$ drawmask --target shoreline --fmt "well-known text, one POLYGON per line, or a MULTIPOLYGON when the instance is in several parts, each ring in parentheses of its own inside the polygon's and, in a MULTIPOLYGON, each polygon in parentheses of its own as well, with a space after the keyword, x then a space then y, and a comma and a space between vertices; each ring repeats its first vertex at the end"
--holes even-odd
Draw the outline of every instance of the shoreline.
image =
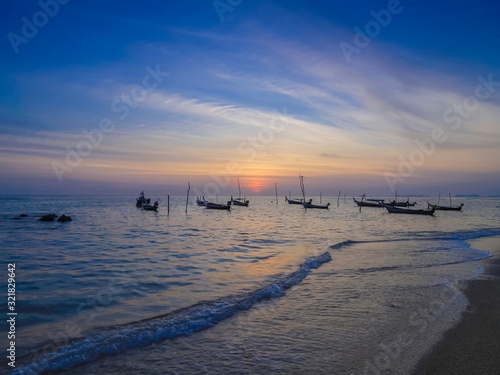
POLYGON ((475 239, 467 241, 474 248, 490 252, 494 256, 477 262, 484 267, 484 272, 478 279, 463 281, 460 286, 469 302, 468 307, 463 313, 460 321, 452 328, 444 333, 440 341, 421 358, 412 372, 412 375, 442 375, 497 374, 500 368, 500 308, 500 235, 475 239))

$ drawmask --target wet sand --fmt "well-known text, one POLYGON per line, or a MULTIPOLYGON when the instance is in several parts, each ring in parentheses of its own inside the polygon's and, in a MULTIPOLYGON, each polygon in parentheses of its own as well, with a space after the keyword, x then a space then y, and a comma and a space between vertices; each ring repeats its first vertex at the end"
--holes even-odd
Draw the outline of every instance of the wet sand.
POLYGON ((457 325, 446 333, 441 341, 419 362, 412 375, 441 375, 500 374, 500 236, 476 239, 468 242, 475 248, 488 251, 495 256, 479 262, 485 269, 484 274, 478 279, 466 282, 460 285, 470 303, 467 309, 463 314, 462 319, 457 325))

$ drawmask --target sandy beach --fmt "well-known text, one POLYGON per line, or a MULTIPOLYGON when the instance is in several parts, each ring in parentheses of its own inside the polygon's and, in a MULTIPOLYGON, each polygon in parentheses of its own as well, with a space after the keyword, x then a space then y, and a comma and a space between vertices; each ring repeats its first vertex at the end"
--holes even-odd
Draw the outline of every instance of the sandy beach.
POLYGON ((455 327, 445 333, 444 337, 431 351, 428 355, 421 360, 414 371, 413 375, 450 374, 456 375, 463 374, 500 374, 500 242, 500 236, 481 238, 469 241, 472 247, 488 251, 495 256, 479 262, 485 269, 484 274, 478 279, 463 283, 461 286, 470 303, 461 320, 455 327))

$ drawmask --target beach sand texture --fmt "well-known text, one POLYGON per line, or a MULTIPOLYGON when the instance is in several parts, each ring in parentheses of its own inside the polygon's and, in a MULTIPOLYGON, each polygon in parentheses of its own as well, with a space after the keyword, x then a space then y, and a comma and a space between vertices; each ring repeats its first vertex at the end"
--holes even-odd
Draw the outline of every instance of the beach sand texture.
POLYGON ((464 312, 462 320, 453 328, 446 333, 441 341, 433 348, 429 354, 420 361, 413 375, 440 375, 500 374, 500 237, 485 237, 469 241, 474 248, 490 251, 494 256, 479 262, 485 267, 485 272, 481 278, 463 283, 464 292, 470 302, 468 309, 464 312))

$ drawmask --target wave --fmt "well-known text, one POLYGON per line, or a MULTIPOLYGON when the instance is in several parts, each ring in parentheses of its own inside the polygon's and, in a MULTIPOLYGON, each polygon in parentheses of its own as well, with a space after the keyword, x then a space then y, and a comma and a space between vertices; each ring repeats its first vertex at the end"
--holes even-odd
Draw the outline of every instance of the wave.
POLYGON ((300 283, 311 271, 332 260, 329 251, 320 255, 308 258, 292 273, 276 280, 264 287, 251 292, 224 297, 213 301, 204 301, 187 308, 164 315, 130 324, 62 346, 57 351, 43 355, 32 363, 14 371, 11 375, 33 375, 45 372, 67 369, 80 364, 93 361, 103 355, 119 353, 129 349, 147 346, 159 340, 172 338, 183 335, 190 335, 203 329, 208 328, 232 316, 239 311, 247 310, 260 301, 283 296, 287 289, 300 283))
POLYGON ((359 241, 347 240, 330 246, 330 248, 334 250, 353 245, 357 243, 361 243, 366 241, 359 241))
POLYGON ((412 238, 379 239, 371 240, 348 240, 340 242, 330 246, 330 249, 337 250, 357 244, 374 243, 395 242, 418 241, 429 241, 436 240, 455 241, 465 241, 485 237, 496 236, 500 236, 500 230, 488 228, 478 229, 470 231, 457 232, 453 233, 445 232, 422 232, 420 236, 416 237, 414 233, 412 238))
MULTIPOLYGON (((339 273, 351 274, 355 274, 359 275, 368 273, 401 270, 437 267, 454 265, 478 261, 492 257, 494 256, 488 251, 472 248, 467 240, 500 235, 500 230, 481 230, 479 231, 472 231, 452 233, 438 232, 433 232, 431 236, 416 238, 382 239, 368 240, 348 240, 340 242, 330 246, 331 250, 339 250, 359 244, 384 243, 419 241, 425 242, 434 241, 449 241, 454 242, 454 249, 465 248, 475 250, 475 256, 449 262, 434 263, 422 264, 418 265, 412 264, 402 264, 395 266, 387 266, 349 269, 345 269, 339 273)), ((435 248, 423 248, 420 250, 413 250, 421 253, 426 252, 436 252, 435 248)), ((475 276, 477 277, 483 272, 480 272, 475 276)))
POLYGON ((488 228, 484 228, 479 230, 478 229, 471 231, 467 231, 456 233, 453 239, 456 239, 465 241, 480 238, 500 235, 500 230, 492 229, 488 228))

